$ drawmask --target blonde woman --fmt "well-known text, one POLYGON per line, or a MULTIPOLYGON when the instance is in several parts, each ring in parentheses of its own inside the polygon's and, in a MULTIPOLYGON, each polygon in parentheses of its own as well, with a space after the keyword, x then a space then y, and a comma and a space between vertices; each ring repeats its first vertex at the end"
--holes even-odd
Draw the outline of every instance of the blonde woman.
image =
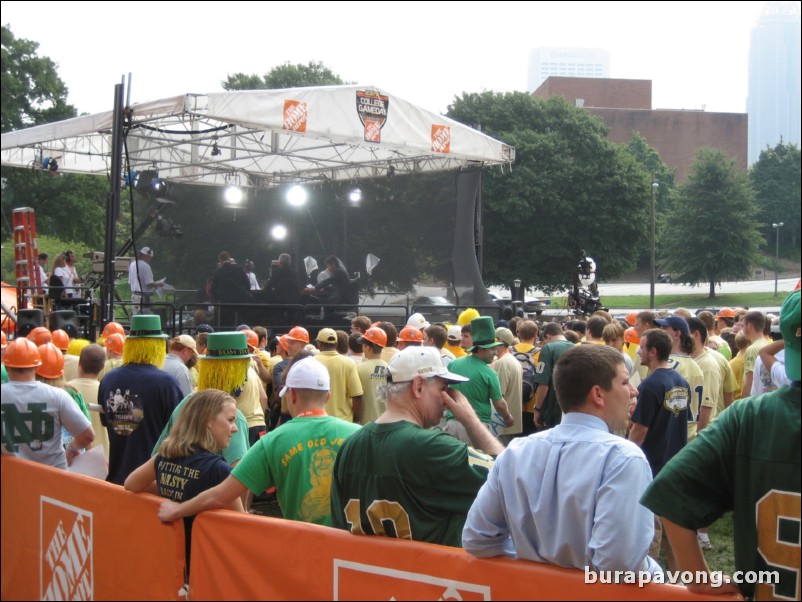
MULTIPOLYGON (((124 482, 125 489, 134 492, 146 492, 156 493, 161 497, 178 502, 189 500, 226 479, 231 472, 231 468, 219 452, 230 444, 232 435, 237 432, 236 421, 236 403, 231 396, 217 389, 207 389, 191 395, 166 439, 162 443, 157 454, 151 458, 128 476, 124 482)), ((192 517, 185 518, 187 570, 189 566, 192 517)), ((231 510, 243 511, 242 502, 237 497, 230 506, 231 510)))

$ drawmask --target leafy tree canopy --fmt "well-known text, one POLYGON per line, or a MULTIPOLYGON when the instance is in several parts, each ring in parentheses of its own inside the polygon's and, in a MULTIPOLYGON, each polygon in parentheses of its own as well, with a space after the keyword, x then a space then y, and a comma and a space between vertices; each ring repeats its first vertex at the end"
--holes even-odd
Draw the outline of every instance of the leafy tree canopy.
POLYGON ((67 102, 67 88, 58 76, 55 63, 49 57, 40 57, 36 54, 39 44, 29 40, 15 38, 9 25, 2 26, 0 55, 1 75, 0 96, 1 100, 2 132, 6 132, 76 116, 75 108, 67 102))
POLYGON ((680 186, 664 232, 661 262, 665 269, 675 274, 675 280, 693 285, 704 282, 709 284, 710 298, 715 297, 715 284, 727 280, 737 280, 749 277, 753 266, 759 261, 759 249, 763 243, 757 218, 758 210, 746 172, 738 170, 734 160, 719 150, 699 149, 686 184, 680 186))
POLYGON ((775 233, 771 223, 783 222, 780 239, 780 252, 787 257, 799 258, 800 250, 800 204, 802 164, 800 157, 800 149, 797 145, 780 143, 773 148, 768 148, 761 152, 758 161, 753 165, 749 174, 752 186, 755 191, 757 204, 760 210, 759 217, 763 234, 770 246, 775 244, 775 233))
POLYGON ((520 92, 465 94, 449 107, 449 116, 514 146, 517 158, 511 172, 491 171, 485 172, 483 190, 484 203, 485 283, 509 286, 516 277, 526 285, 556 289, 569 286, 582 249, 595 259, 602 277, 614 277, 634 268, 639 251, 645 248, 648 238, 652 176, 623 147, 607 140, 607 127, 599 119, 559 98, 544 100, 520 92))
POLYGON ((310 61, 307 65, 286 63, 273 68, 263 76, 253 74, 249 75, 241 73, 230 75, 221 83, 223 88, 228 91, 235 90, 278 89, 298 87, 339 85, 346 83, 336 74, 321 62, 310 61))

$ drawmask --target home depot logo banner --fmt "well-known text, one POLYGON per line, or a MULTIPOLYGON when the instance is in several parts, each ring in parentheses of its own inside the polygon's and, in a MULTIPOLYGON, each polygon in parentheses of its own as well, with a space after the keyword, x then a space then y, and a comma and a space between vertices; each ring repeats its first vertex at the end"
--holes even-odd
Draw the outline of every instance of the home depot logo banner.
POLYGON ((388 117, 389 103, 389 97, 381 94, 373 90, 358 90, 356 93, 356 106, 358 115, 364 127, 364 139, 366 142, 381 143, 381 131, 388 117))
POLYGON ((445 153, 450 153, 451 132, 449 126, 433 124, 431 128, 431 148, 432 152, 445 153))
POLYGON ((283 128, 287 130, 305 133, 306 132, 308 116, 308 106, 306 102, 290 100, 285 100, 283 114, 283 128))
POLYGON ((40 600, 92 600, 94 596, 93 544, 93 514, 88 511, 42 495, 40 501, 40 600))
POLYGON ((364 599, 387 600, 409 599, 420 600, 491 600, 491 590, 487 585, 483 585, 440 578, 432 575, 417 573, 363 563, 334 559, 334 600, 357 600, 364 599))

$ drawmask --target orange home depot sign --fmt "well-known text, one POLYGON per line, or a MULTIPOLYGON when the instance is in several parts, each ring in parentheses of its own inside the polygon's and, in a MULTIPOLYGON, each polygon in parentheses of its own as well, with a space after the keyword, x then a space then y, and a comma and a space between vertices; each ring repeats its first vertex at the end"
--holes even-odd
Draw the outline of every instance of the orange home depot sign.
POLYGON ((132 494, 115 485, 13 457, 3 456, 1 469, 2 493, 2 575, 0 581, 1 599, 78 600, 103 600, 180 599, 179 592, 183 584, 184 550, 183 525, 180 521, 169 526, 160 525, 156 515, 160 500, 152 496, 132 494))
POLYGON ((361 536, 322 526, 228 512, 207 512, 197 517, 193 527, 190 591, 193 600, 252 599, 319 600, 520 600, 586 599, 603 600, 671 600, 736 599, 731 597, 703 597, 690 594, 684 587, 650 584, 642 588, 631 585, 586 585, 584 572, 537 563, 502 558, 478 560, 460 549, 375 536, 361 536), (244 541, 267 542, 256 550, 244 541), (264 566, 275 567, 275 573, 265 573, 264 566))

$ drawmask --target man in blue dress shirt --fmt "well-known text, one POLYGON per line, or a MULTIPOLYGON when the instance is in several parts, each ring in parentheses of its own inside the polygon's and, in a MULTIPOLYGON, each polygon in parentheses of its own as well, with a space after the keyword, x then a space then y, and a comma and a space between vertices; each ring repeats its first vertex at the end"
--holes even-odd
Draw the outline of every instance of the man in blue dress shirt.
POLYGON ((502 555, 593 571, 626 570, 658 573, 662 570, 647 554, 653 535, 653 514, 639 503, 640 496, 651 480, 651 470, 642 450, 635 444, 611 433, 626 428, 630 403, 636 395, 620 352, 601 345, 582 345, 564 353, 557 364, 554 378, 557 395, 564 417, 561 424, 552 429, 514 440, 498 458, 469 512, 462 536, 463 547, 475 556, 486 557, 502 555))

